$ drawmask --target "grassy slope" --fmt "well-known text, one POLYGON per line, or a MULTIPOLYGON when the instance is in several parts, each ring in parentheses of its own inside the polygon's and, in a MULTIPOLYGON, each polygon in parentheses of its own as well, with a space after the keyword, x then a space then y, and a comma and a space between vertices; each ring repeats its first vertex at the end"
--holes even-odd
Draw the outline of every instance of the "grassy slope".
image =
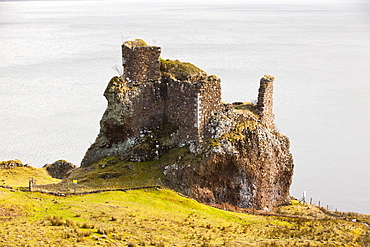
POLYGON ((6 185, 16 187, 27 187, 31 178, 35 179, 37 184, 47 184, 60 182, 61 180, 53 178, 50 177, 47 172, 44 168, 24 167, 18 167, 14 169, 0 169, 0 185, 6 185))
POLYGON ((163 170, 165 166, 178 162, 180 156, 183 162, 193 162, 196 160, 196 156, 189 152, 189 150, 186 146, 185 148, 174 148, 164 155, 158 160, 147 162, 138 162, 122 161, 117 157, 108 157, 93 163, 86 167, 75 170, 69 175, 69 180, 78 180, 78 190, 81 189, 81 191, 95 189, 108 189, 125 188, 161 185, 165 178, 163 174, 163 170))
MULTIPOLYGON (((168 246, 184 246, 188 245, 203 246, 343 246, 364 246, 369 240, 368 227, 360 223, 336 219, 324 213, 316 207, 300 204, 296 202, 292 205, 278 208, 276 212, 292 216, 290 217, 253 215, 226 211, 200 204, 193 200, 185 198, 170 190, 142 190, 123 192, 108 192, 78 196, 57 197, 45 194, 24 192, 13 192, 0 188, 0 246, 92 246, 96 245, 111 246, 143 245, 168 246)), ((13 172, 24 173, 25 178, 29 173, 22 168, 16 168, 13 172)), ((9 180, 11 186, 19 185, 18 179, 9 180)), ((48 178, 40 173, 37 179, 48 178)), ((361 216, 365 221, 367 216, 361 216)))

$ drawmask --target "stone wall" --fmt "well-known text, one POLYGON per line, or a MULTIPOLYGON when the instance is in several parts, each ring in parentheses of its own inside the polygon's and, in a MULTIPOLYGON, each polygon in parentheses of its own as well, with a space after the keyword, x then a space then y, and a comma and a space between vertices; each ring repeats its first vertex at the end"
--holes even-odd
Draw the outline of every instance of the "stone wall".
POLYGON ((138 84, 142 84, 151 81, 160 81, 160 63, 159 58, 161 51, 161 47, 151 46, 138 46, 129 42, 127 42, 122 45, 122 54, 124 71, 124 75, 127 81, 134 85, 138 84))
POLYGON ((273 87, 274 77, 272 76, 266 75, 260 80, 260 84, 259 91, 257 105, 257 110, 260 116, 260 122, 268 128, 271 129, 275 129, 274 119, 273 108, 273 87))
POLYGON ((133 127, 138 129, 147 128, 155 128, 163 124, 164 108, 164 102, 163 98, 159 96, 161 93, 160 82, 150 83, 143 84, 139 86, 139 93, 137 97, 132 101, 133 109, 135 118, 133 120, 133 127))
POLYGON ((195 124, 197 119, 197 88, 191 82, 187 81, 177 81, 170 79, 164 79, 166 89, 165 102, 165 112, 166 120, 170 123, 178 126, 178 138, 184 143, 191 141, 197 140, 199 137, 198 132, 198 128, 195 124))
POLYGON ((211 138, 212 134, 207 127, 212 116, 221 109, 221 83, 220 79, 215 76, 209 76, 206 81, 199 82, 198 107, 198 124, 200 139, 203 140, 207 138, 211 138))
POLYGON ((221 92, 220 79, 214 76, 208 76, 201 80, 183 81, 166 77, 159 78, 160 72, 160 48, 153 46, 138 46, 130 42, 126 42, 122 47, 122 53, 125 75, 129 88, 131 82, 136 87, 139 92, 135 97, 129 97, 133 109, 133 114, 141 117, 135 117, 131 119, 131 128, 141 129, 146 128, 155 128, 166 123, 175 124, 178 128, 178 138, 182 143, 197 142, 206 135, 204 129, 209 119, 219 108, 221 101, 221 92))

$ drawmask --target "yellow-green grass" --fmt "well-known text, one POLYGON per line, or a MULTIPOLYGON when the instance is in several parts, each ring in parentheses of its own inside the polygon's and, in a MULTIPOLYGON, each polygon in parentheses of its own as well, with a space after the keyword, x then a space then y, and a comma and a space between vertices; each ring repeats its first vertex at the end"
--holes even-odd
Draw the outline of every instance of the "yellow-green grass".
MULTIPOLYGON (((57 197, 45 194, 25 192, 11 192, 5 189, 0 189, 0 208, 12 210, 13 214, 0 216, 0 246, 93 246, 97 245, 110 246, 139 246, 209 246, 362 246, 369 240, 368 233, 368 227, 360 223, 336 219, 330 216, 323 218, 299 218, 255 215, 225 211, 198 203, 193 200, 181 196, 170 190, 142 190, 123 192, 108 192, 78 196, 57 197)), ((315 210, 307 209, 305 205, 296 204, 292 206, 298 211, 309 210, 314 214, 315 210)))
MULTIPOLYGON (((46 194, 15 191, 15 192, 0 187, 0 246, 135 246, 280 246, 363 246, 370 241, 368 227, 361 223, 337 218, 333 212, 328 212, 321 208, 293 201, 291 205, 278 207, 267 215, 261 215, 231 212, 208 206, 182 196, 168 189, 147 189, 122 192, 118 191, 76 196, 58 197, 46 194)), ((109 157, 74 172, 70 179, 80 179, 82 184, 88 188, 108 188, 114 185, 121 186, 130 178, 134 181, 148 180, 150 175, 160 178, 160 168, 167 164, 172 164, 180 157, 184 160, 194 161, 186 149, 175 149, 157 161, 136 163, 122 161, 117 157, 109 157), (102 174, 113 174, 119 172, 122 176, 115 178, 98 178, 102 174)), ((43 169, 17 167, 11 170, 13 175, 22 176, 27 183, 29 174, 42 181, 55 181, 48 176, 43 169)), ((339 217, 355 218, 360 221, 370 223, 370 217, 365 215, 337 213, 339 217)), ((7 183, 12 186, 24 186, 17 177, 11 177, 8 172, 4 174, 8 174, 7 183)))
POLYGON ((240 102, 237 104, 233 103, 235 104, 233 106, 235 111, 239 113, 244 114, 250 115, 257 119, 259 119, 259 116, 256 109, 256 105, 253 104, 248 102, 240 102))
POLYGON ((187 164, 197 159, 197 156, 191 153, 187 147, 172 149, 164 155, 158 160, 147 162, 138 162, 122 161, 119 157, 111 156, 90 164, 89 166, 77 169, 72 172, 67 179, 71 181, 76 179, 78 183, 77 190, 110 189, 123 189, 135 187, 164 185, 163 184, 165 178, 163 171, 165 166, 176 163, 180 156, 183 163, 187 164))
POLYGON ((45 168, 35 168, 30 166, 28 167, 18 167, 11 169, 0 169, 0 185, 4 185, 13 187, 17 188, 18 187, 27 187, 31 178, 34 178, 37 184, 44 184, 57 183, 61 181, 60 179, 57 179, 50 177, 45 168))
POLYGON ((160 68, 162 75, 175 79, 182 81, 189 80, 194 77, 196 77, 203 73, 204 73, 204 71, 192 64, 187 62, 182 62, 178 60, 172 60, 166 59, 166 60, 161 58, 160 60, 161 64, 160 68))

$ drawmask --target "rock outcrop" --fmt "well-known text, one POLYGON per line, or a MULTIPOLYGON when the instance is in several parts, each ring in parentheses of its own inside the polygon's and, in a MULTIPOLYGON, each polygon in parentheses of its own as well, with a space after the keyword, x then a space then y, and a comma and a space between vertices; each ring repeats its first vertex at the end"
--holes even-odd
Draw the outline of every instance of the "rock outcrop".
POLYGON ((180 156, 176 163, 167 165, 163 170, 169 186, 202 202, 214 204, 227 203, 244 208, 253 207, 266 209, 287 202, 293 173, 293 160, 289 148, 289 139, 276 131, 274 123, 272 92, 274 77, 265 75, 261 80, 257 105, 243 103, 225 104, 221 102, 221 94, 220 79, 213 75, 209 75, 192 64, 160 59, 160 47, 149 46, 141 40, 125 42, 122 47, 124 74, 120 77, 115 77, 110 81, 104 94, 108 101, 108 106, 100 123, 101 129, 96 141, 88 150, 80 166, 88 166, 93 162, 111 155, 119 156, 123 160, 148 161, 157 159, 174 147, 188 147, 193 155, 192 160, 180 156))
POLYGON ((76 167, 74 164, 73 164, 64 160, 59 160, 51 164, 47 164, 42 167, 45 168, 51 177, 55 178, 62 179, 66 178, 68 173, 77 168, 76 167))
POLYGON ((209 126, 214 132, 214 136, 208 142, 202 144, 202 148, 197 153, 201 156, 196 163, 182 162, 181 156, 177 163, 165 167, 165 173, 172 186, 177 188, 182 192, 202 202, 213 204, 221 204, 226 202, 233 205, 244 208, 254 207, 260 209, 270 209, 275 206, 288 202, 290 184, 294 168, 292 156, 289 150, 290 143, 288 138, 268 128, 249 116, 237 116, 230 107, 226 114, 221 114, 213 119, 209 126))
POLYGON ((16 159, 16 160, 0 161, 0 169, 12 169, 16 167, 29 167, 29 165, 27 164, 23 164, 21 160, 16 159))

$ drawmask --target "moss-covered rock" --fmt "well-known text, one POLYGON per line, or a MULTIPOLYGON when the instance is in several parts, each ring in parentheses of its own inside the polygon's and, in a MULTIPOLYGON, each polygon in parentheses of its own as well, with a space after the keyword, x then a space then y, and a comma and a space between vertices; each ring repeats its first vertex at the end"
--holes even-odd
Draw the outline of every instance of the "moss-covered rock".
POLYGON ((3 161, 0 161, 0 169, 11 169, 17 167, 26 167, 30 166, 27 164, 23 164, 23 162, 17 159, 13 160, 3 161))
POLYGON ((45 168, 51 177, 61 179, 65 178, 69 172, 70 172, 77 167, 73 164, 65 160, 58 160, 51 164, 47 164, 42 167, 45 168))
POLYGON ((136 39, 133 41, 127 41, 123 44, 126 46, 130 47, 139 46, 137 47, 147 46, 147 44, 144 40, 140 39, 136 39))
POLYGON ((182 81, 191 80, 191 79, 199 77, 205 74, 205 72, 199 68, 192 64, 187 62, 182 62, 178 60, 172 60, 166 59, 166 60, 161 58, 160 60, 161 64, 160 68, 162 76, 165 76, 174 79, 182 81))

